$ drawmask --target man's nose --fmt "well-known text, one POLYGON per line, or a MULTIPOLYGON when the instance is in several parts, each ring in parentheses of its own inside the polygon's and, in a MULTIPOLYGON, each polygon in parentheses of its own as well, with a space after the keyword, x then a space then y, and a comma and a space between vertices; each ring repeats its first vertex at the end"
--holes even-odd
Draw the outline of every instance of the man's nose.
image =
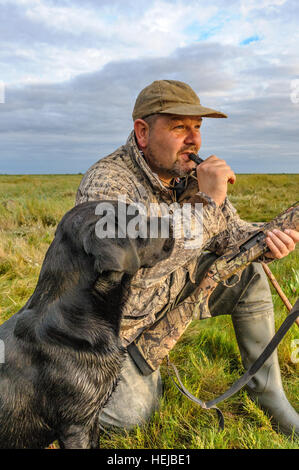
POLYGON ((193 144, 197 145, 197 146, 201 144, 201 135, 199 130, 197 128, 196 130, 191 128, 190 129, 189 128, 185 137, 185 143, 188 144, 193 144))

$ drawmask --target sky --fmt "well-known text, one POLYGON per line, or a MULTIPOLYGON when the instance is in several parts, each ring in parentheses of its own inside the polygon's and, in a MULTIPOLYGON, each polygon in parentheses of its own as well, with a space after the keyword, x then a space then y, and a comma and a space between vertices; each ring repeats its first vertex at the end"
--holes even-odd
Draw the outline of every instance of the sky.
POLYGON ((227 114, 229 119, 204 118, 202 129, 202 147, 199 154, 203 159, 212 154, 225 159, 236 173, 299 173, 299 4, 296 0, 110 0, 0 0, 0 173, 14 174, 83 173, 94 163, 124 144, 133 127, 132 111, 137 94, 154 80, 171 79, 185 81, 195 90, 204 106, 215 108, 227 114))

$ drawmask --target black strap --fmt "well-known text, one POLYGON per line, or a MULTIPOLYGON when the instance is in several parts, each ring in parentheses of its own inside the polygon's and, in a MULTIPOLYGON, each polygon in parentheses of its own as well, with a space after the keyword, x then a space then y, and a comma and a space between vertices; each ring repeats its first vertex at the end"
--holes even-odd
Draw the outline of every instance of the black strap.
POLYGON ((127 350, 130 356, 141 373, 141 374, 146 376, 151 375, 154 371, 147 362, 141 353, 141 352, 134 342, 127 346, 127 350))
POLYGON ((180 392, 192 401, 196 403, 204 409, 215 409, 217 413, 218 416, 219 426, 223 431, 224 428, 224 417, 220 409, 215 406, 216 405, 209 406, 203 401, 199 399, 190 393, 184 386, 181 380, 177 369, 175 365, 169 361, 169 357, 167 355, 167 359, 168 371, 169 375, 174 384, 180 392), (176 377, 180 384, 180 386, 176 383, 172 376, 170 372, 170 368, 171 366, 174 371, 176 377))
POLYGON ((170 362, 167 356, 168 373, 175 385, 180 391, 185 396, 196 403, 204 409, 215 409, 218 415, 219 425, 220 429, 224 429, 224 418, 222 413, 215 405, 224 400, 232 396, 248 383, 261 367, 273 352, 295 321, 299 315, 299 298, 290 312, 278 330, 259 357, 257 359, 251 366, 248 371, 237 380, 228 390, 218 397, 208 402, 200 400, 189 392, 183 385, 176 367, 170 362), (172 368, 180 385, 180 386, 176 383, 171 374, 170 367, 172 368))

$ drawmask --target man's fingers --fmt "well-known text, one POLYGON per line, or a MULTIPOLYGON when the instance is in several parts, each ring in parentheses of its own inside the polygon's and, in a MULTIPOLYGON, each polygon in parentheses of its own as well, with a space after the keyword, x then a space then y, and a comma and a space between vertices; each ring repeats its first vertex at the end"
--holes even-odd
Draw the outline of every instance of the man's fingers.
POLYGON ((214 155, 212 155, 205 159, 205 160, 201 165, 202 170, 205 167, 211 171, 214 171, 217 175, 217 171, 220 175, 221 172, 226 178, 226 182, 228 182, 232 184, 234 184, 236 180, 236 176, 234 172, 225 160, 219 158, 214 155), (212 163, 212 168, 211 166, 212 163))
POLYGON ((234 171, 230 177, 229 177, 228 181, 230 184, 234 184, 236 180, 236 174, 235 176, 234 171))
POLYGON ((286 233, 276 229, 274 229, 273 232, 278 239, 291 251, 294 250, 295 246, 295 243, 292 237, 291 237, 287 234, 286 233))
POLYGON ((279 259, 284 258, 282 257, 287 256, 288 253, 286 248, 284 252, 283 245, 279 247, 278 244, 277 240, 274 241, 273 238, 273 233, 272 235, 270 231, 268 234, 268 236, 266 239, 267 246, 269 247, 270 251, 274 258, 279 259))
POLYGON ((226 162, 225 160, 219 158, 214 155, 212 155, 205 159, 204 162, 197 166, 196 170, 199 190, 205 193, 213 199, 218 206, 222 204, 227 194, 227 185, 229 181, 233 185, 236 179, 235 174, 231 168, 226 162))
POLYGON ((266 242, 271 252, 268 257, 272 257, 271 254, 275 258, 280 259, 288 255, 292 251, 294 250, 296 242, 299 241, 299 236, 298 238, 299 233, 295 231, 289 231, 292 233, 287 233, 274 229, 272 233, 270 230, 267 235, 266 242))
POLYGON ((295 230, 289 229, 287 229, 283 232, 293 239, 294 243, 298 243, 299 241, 299 232, 295 230))

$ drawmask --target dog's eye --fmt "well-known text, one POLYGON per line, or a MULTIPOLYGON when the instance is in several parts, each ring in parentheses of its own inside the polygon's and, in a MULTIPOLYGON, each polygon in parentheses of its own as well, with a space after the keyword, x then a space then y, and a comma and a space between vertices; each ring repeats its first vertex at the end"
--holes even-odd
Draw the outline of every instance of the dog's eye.
POLYGON ((172 238, 168 238, 165 242, 163 246, 163 251, 168 252, 173 248, 173 240, 172 238))

